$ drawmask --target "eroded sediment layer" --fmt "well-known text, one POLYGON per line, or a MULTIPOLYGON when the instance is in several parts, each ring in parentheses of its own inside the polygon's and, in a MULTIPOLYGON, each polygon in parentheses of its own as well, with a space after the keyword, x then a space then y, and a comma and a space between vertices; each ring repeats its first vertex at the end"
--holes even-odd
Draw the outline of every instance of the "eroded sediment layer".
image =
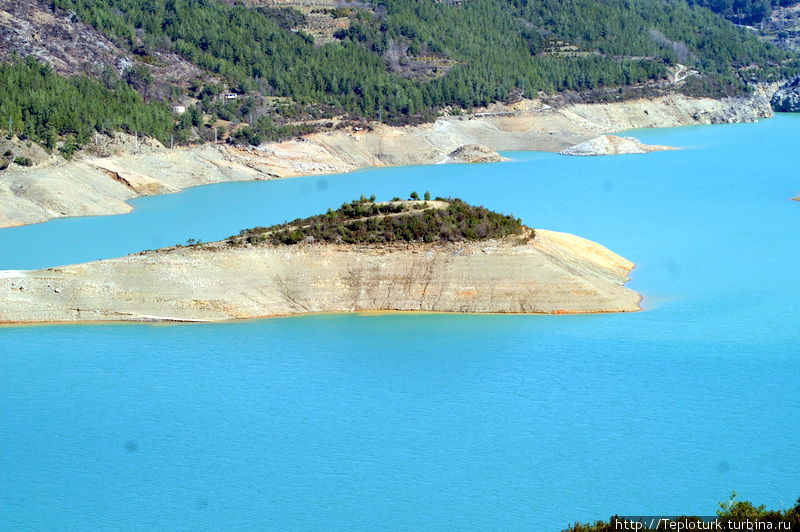
POLYGON ((66 322, 92 320, 133 321, 213 321, 306 313, 384 310, 501 313, 583 313, 639 311, 640 295, 624 286, 633 264, 600 245, 570 234, 536 230, 535 237, 453 243, 349 245, 341 244, 264 245, 237 247, 223 243, 165 249, 114 259, 34 271, 0 271, 0 322, 66 322))
POLYGON ((74 161, 68 162, 54 156, 32 168, 10 167, 0 177, 0 227, 40 222, 54 217, 114 214, 132 210, 126 201, 139 196, 174 192, 192 186, 227 181, 273 179, 283 177, 348 172, 362 167, 474 161, 485 162, 501 159, 492 150, 535 150, 558 151, 602 134, 636 128, 751 121, 772 115, 768 100, 764 95, 719 100, 672 95, 663 97, 604 104, 580 104, 556 108, 550 107, 537 100, 525 100, 513 105, 497 104, 472 115, 440 118, 435 123, 402 128, 377 125, 371 130, 355 129, 313 134, 302 138, 244 149, 221 144, 174 149, 166 148, 156 141, 119 135, 114 139, 100 138, 74 161))

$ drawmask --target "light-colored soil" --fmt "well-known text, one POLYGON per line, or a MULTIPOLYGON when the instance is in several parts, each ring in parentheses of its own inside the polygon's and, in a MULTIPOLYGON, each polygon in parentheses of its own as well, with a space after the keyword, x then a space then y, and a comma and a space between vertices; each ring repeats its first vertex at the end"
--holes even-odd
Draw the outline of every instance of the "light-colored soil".
POLYGON ((260 180, 306 175, 343 173, 366 167, 500 160, 495 151, 528 150, 559 151, 602 134, 634 128, 751 121, 772 115, 767 97, 757 95, 750 99, 696 99, 674 95, 655 99, 603 104, 579 104, 556 109, 543 105, 539 100, 525 100, 513 105, 495 105, 469 116, 441 117, 435 123, 402 128, 377 125, 371 130, 338 130, 250 148, 242 148, 221 144, 169 149, 152 140, 139 139, 119 134, 113 139, 98 137, 96 142, 70 163, 54 156, 31 168, 12 166, 0 173, 0 227, 41 222, 56 217, 125 213, 132 209, 125 201, 138 196, 175 192, 191 186, 227 181, 260 180))
POLYGON ((670 146, 654 145, 647 145, 632 137, 622 137, 610 135, 604 135, 570 147, 560 152, 562 155, 583 156, 611 155, 622 154, 640 154, 651 153, 657 151, 664 151, 678 149, 670 146))
POLYGON ((0 323, 87 321, 213 321, 318 312, 378 311, 382 310, 495 313, 581 313, 639 311, 640 295, 624 286, 633 264, 598 244, 572 235, 537 229, 535 237, 455 243, 358 245, 317 244, 282 246, 233 247, 218 244, 173 248, 115 259, 34 271, 8 271, 0 275, 0 323))

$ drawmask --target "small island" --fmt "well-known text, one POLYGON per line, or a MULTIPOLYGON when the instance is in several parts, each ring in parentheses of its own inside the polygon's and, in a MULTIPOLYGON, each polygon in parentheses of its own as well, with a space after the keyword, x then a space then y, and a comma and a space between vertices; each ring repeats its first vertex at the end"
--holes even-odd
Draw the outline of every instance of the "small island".
POLYGON ((570 147, 559 152, 561 155, 582 156, 619 155, 624 154, 642 154, 659 151, 676 150, 680 148, 660 145, 648 145, 633 137, 623 137, 612 135, 603 135, 570 147))
POLYGON ((634 264, 598 244, 573 235, 526 227, 520 219, 455 199, 422 197, 413 192, 409 200, 378 201, 363 197, 326 213, 273 226, 247 229, 222 241, 166 248, 113 259, 33 271, 0 271, 0 323, 103 321, 218 321, 323 312, 401 311, 556 314, 640 311, 640 295, 624 286, 634 264))

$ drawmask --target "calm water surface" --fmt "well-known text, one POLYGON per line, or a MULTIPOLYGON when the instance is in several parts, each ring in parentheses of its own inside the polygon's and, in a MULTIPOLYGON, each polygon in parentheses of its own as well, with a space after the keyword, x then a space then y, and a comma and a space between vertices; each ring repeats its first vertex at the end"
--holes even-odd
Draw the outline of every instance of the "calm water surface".
POLYGON ((762 123, 638 131, 644 141, 688 148, 642 156, 571 158, 549 154, 513 153, 514 162, 491 165, 390 168, 343 175, 200 187, 176 195, 136 200, 131 215, 63 220, 0 231, 0 269, 34 268, 108 257, 192 239, 217 240, 248 226, 270 224, 314 213, 360 195, 405 196, 412 190, 454 196, 519 216, 535 227, 572 232, 600 242, 638 263, 630 286, 645 294, 645 313, 595 316, 329 315, 209 325, 73 325, 0 328, 0 530, 234 530, 560 530, 571 522, 627 514, 711 513, 730 492, 773 507, 788 506, 800 495, 800 344, 798 340, 800 204, 787 200, 800 192, 799 117, 782 115, 762 123))

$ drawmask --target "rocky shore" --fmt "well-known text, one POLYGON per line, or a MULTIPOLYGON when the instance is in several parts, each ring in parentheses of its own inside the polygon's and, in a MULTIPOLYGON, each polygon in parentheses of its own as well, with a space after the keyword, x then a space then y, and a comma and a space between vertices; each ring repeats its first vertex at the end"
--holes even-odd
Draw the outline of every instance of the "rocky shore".
POLYGON ((217 321, 315 312, 406 311, 566 314, 639 311, 640 295, 624 286, 634 264, 596 243, 569 234, 527 229, 527 236, 482 241, 420 244, 322 244, 231 246, 223 242, 147 252, 120 258, 34 271, 0 271, 0 323, 103 321, 217 321))
POLYGON ((775 111, 782 112, 800 112, 800 77, 789 81, 776 90, 771 100, 771 104, 775 111))
POLYGON ((753 121, 771 115, 769 99, 757 93, 752 98, 733 98, 718 100, 677 95, 604 104, 576 104, 555 108, 536 100, 524 100, 512 105, 497 104, 469 115, 443 117, 431 124, 399 128, 377 125, 370 129, 355 129, 313 134, 302 138, 248 148, 216 144, 170 149, 153 140, 118 135, 114 138, 97 137, 96 142, 71 162, 53 156, 30 168, 13 165, 0 175, 0 227, 36 223, 63 216, 105 215, 129 212, 131 208, 126 201, 139 196, 176 192, 188 187, 225 181, 262 180, 296 176, 347 172, 364 167, 455 162, 485 162, 501 160, 496 152, 504 150, 530 150, 559 151, 603 134, 636 128, 753 121))

